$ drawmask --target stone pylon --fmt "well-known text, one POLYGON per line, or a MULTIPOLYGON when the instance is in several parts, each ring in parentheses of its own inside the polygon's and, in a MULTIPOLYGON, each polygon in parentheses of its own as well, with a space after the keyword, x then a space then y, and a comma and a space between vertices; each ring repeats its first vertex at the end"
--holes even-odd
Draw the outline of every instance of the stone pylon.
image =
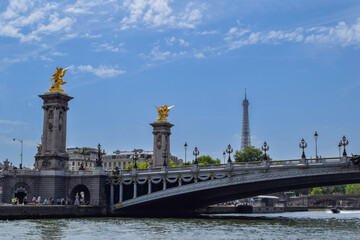
POLYGON ((42 107, 44 111, 43 129, 43 133, 41 141, 41 144, 38 148, 38 152, 35 157, 35 169, 42 170, 65 170, 67 166, 67 162, 69 158, 68 154, 66 152, 66 134, 67 118, 68 102, 73 98, 64 93, 58 92, 48 92, 43 95, 38 96, 44 100, 44 102, 42 107))
POLYGON ((241 144, 241 151, 242 151, 247 147, 251 146, 250 130, 249 123, 249 115, 248 110, 249 102, 247 98, 246 97, 246 88, 245 90, 245 99, 244 99, 242 104, 243 108, 243 114, 242 125, 241 144))
POLYGON ((163 167, 164 163, 164 155, 165 157, 166 165, 169 166, 171 154, 170 153, 170 141, 171 129, 174 125, 170 123, 167 121, 154 121, 156 122, 149 124, 154 127, 153 128, 153 132, 152 132, 154 137, 153 148, 153 156, 151 168, 156 168, 163 167))

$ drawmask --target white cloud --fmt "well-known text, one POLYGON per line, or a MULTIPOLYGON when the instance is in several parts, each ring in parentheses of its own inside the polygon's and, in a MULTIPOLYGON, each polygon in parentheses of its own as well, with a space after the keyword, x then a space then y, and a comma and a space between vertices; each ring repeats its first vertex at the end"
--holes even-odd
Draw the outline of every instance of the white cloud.
POLYGON ((108 78, 117 76, 123 74, 127 73, 126 72, 125 70, 121 70, 116 67, 101 65, 100 66, 96 68, 90 65, 81 65, 76 68, 81 72, 86 72, 91 73, 101 78, 108 78))
POLYGON ((168 57, 172 55, 170 51, 161 52, 159 49, 159 46, 155 46, 151 51, 150 55, 153 61, 154 60, 164 60, 168 57))
POLYGON ((200 59, 205 58, 204 54, 202 53, 198 53, 194 54, 195 57, 196 58, 200 59))
POLYGON ((170 7, 171 0, 124 0, 123 6, 126 10, 128 12, 128 16, 124 17, 121 22, 121 29, 126 29, 140 25, 145 25, 146 27, 150 27, 155 28, 163 26, 173 28, 195 28, 195 26, 201 22, 203 12, 205 8, 204 5, 197 5, 192 2, 188 3, 185 8, 184 12, 177 13, 174 9, 170 7))
POLYGON ((304 28, 300 27, 292 31, 274 30, 266 32, 253 32, 248 29, 233 27, 227 32, 224 38, 229 44, 229 49, 235 49, 243 46, 261 43, 278 44, 282 42, 307 43, 315 43, 335 45, 339 45, 345 47, 349 46, 358 47, 360 46, 360 17, 354 24, 350 25, 340 21, 336 26, 328 27, 323 26, 308 28, 304 28))
POLYGON ((17 125, 27 125, 29 124, 21 121, 2 120, 0 120, 0 124, 4 124, 17 125))
POLYGON ((122 52, 126 51, 121 47, 125 44, 123 43, 114 44, 106 43, 102 43, 100 44, 96 44, 96 51, 108 51, 118 53, 118 52, 122 52))

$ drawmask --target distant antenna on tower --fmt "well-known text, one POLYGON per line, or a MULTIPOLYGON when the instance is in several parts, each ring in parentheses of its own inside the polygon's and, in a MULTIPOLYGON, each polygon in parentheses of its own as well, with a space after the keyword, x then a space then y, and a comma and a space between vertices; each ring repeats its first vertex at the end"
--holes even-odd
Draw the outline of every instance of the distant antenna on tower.
POLYGON ((242 151, 247 147, 251 146, 250 132, 249 121, 249 115, 248 110, 249 102, 246 96, 246 87, 245 90, 245 99, 244 99, 242 104, 243 106, 243 114, 242 125, 241 144, 241 151, 242 151))

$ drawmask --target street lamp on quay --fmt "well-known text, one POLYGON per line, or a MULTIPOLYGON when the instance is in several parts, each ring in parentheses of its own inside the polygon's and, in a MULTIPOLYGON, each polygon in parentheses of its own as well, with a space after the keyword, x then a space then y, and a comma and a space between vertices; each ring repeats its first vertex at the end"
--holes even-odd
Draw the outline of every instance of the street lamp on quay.
POLYGON ((315 147, 316 159, 318 159, 317 148, 317 144, 318 134, 316 130, 314 135, 315 141, 315 147))
POLYGON ((340 141, 338 145, 339 152, 339 156, 341 159, 341 151, 342 145, 342 141, 340 141))
POLYGON ((231 163, 232 161, 230 155, 233 151, 233 149, 230 144, 229 144, 226 150, 226 154, 227 152, 229 154, 228 163, 231 163))
POLYGON ((185 152, 185 167, 186 165, 186 158, 187 150, 187 146, 188 146, 186 142, 185 142, 184 146, 185 152))
POLYGON ((226 152, 224 150, 223 152, 224 164, 227 164, 225 162, 226 152))
POLYGON ((346 149, 346 147, 349 143, 350 142, 346 139, 345 134, 342 139, 342 141, 340 141, 343 147, 344 147, 343 156, 343 157, 347 156, 346 149))
POLYGON ((23 161, 23 139, 21 139, 13 138, 13 141, 17 141, 16 140, 20 142, 21 144, 21 152, 20 156, 21 158, 21 162, 19 167, 21 168, 19 169, 22 169, 23 161))

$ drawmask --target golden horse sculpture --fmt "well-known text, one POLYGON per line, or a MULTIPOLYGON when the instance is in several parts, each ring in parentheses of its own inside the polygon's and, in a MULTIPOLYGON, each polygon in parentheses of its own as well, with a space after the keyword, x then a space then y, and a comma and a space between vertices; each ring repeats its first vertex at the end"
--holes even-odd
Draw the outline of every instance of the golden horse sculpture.
POLYGON ((52 77, 49 81, 53 82, 52 83, 52 85, 48 91, 49 92, 60 92, 64 93, 64 91, 61 87, 61 85, 67 84, 65 83, 67 82, 62 80, 68 68, 64 68, 66 69, 56 67, 56 71, 55 72, 52 76, 52 77))
POLYGON ((157 109, 158 116, 160 116, 155 120, 158 121, 169 121, 165 118, 168 117, 168 113, 170 110, 170 109, 174 107, 174 105, 169 107, 166 106, 168 105, 162 105, 164 106, 157 107, 154 105, 157 109))

